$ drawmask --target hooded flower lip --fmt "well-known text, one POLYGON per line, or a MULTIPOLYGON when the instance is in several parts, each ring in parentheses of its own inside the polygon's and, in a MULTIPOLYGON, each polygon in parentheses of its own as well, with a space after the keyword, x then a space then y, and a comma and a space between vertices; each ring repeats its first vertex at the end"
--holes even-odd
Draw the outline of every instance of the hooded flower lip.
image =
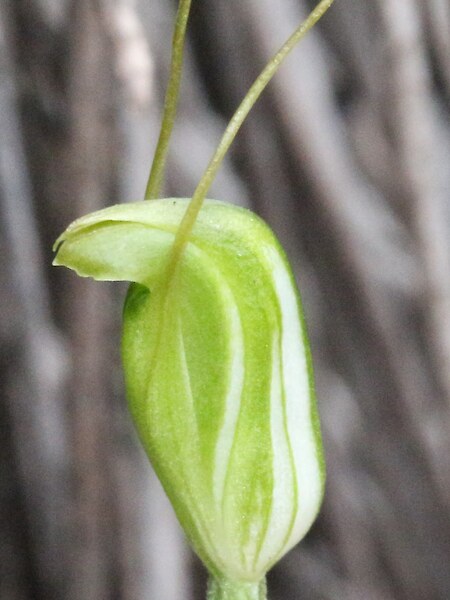
POLYGON ((308 347, 298 294, 285 256, 269 227, 251 212, 222 202, 207 201, 198 218, 171 285, 167 286, 167 265, 175 235, 188 201, 180 198, 113 206, 75 221, 56 242, 57 255, 53 264, 68 266, 81 275, 101 280, 132 280, 124 310, 123 358, 128 400, 140 438, 194 548, 213 574, 243 581, 257 581, 288 550, 306 534, 318 511, 323 493, 324 471, 308 347))

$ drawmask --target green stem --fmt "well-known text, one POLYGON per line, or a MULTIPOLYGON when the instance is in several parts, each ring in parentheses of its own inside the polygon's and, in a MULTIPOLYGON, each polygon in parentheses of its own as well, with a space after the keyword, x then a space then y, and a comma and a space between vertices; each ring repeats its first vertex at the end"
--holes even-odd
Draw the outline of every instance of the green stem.
POLYGON ((221 579, 217 579, 210 577, 208 584, 207 600, 267 600, 267 589, 265 579, 258 583, 238 582, 221 579))
POLYGON ((145 194, 145 200, 155 199, 159 197, 163 179, 171 134, 173 129, 178 103, 183 64, 184 42, 191 4, 191 0, 180 0, 173 37, 172 46, 172 57, 169 81, 165 99, 163 118, 160 133, 154 158, 145 194))
POLYGON ((195 191, 177 232, 173 248, 172 264, 175 266, 188 240, 198 214, 220 166, 227 152, 245 119, 256 102, 284 60, 298 43, 324 14, 332 4, 334 0, 322 0, 279 50, 266 66, 253 84, 236 111, 226 129, 217 149, 214 154, 195 191))

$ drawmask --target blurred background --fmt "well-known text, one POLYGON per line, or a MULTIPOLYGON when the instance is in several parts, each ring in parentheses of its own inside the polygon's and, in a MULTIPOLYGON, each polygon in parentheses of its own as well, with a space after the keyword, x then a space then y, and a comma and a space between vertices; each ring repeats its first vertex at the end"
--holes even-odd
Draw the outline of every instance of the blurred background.
MULTIPOLYGON (((285 557, 269 576, 270 600, 446 600, 450 599, 450 6, 448 0, 337 0, 330 12, 287 61, 244 126, 210 196, 252 207, 272 225, 289 254, 302 292, 312 344, 328 469, 327 493, 321 516, 304 542, 285 557)), ((116 284, 95 284, 51 266, 53 241, 73 218, 107 205, 142 199, 154 147, 168 67, 175 0, 2 0, 0 7, 0 448, 0 600, 199 600, 204 598, 205 573, 186 545, 171 510, 139 446, 125 407, 119 352, 121 309, 125 288, 116 284)), ((311 0, 194 0, 179 118, 172 145, 166 195, 190 196, 234 108, 266 61, 315 2, 311 0)))

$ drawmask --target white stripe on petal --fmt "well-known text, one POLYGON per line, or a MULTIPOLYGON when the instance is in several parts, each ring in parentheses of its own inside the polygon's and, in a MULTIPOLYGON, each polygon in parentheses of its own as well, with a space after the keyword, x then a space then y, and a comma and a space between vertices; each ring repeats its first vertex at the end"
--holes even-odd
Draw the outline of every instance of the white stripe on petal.
POLYGON ((314 520, 320 504, 321 494, 321 477, 311 417, 311 402, 305 349, 303 343, 303 336, 296 293, 290 276, 283 260, 274 247, 266 246, 263 253, 271 266, 274 286, 278 299, 282 317, 282 342, 283 383, 285 396, 288 434, 291 444, 296 470, 298 490, 298 505, 297 514, 291 534, 286 544, 285 551, 298 542, 306 533, 314 520))
POLYGON ((180 375, 184 384, 186 404, 190 407, 190 411, 185 410, 185 416, 184 417, 191 426, 192 432, 192 442, 196 444, 198 456, 200 454, 199 439, 200 439, 198 426, 197 413, 194 399, 192 391, 191 380, 187 359, 181 317, 178 313, 178 325, 177 330, 179 347, 180 367, 180 375))
POLYGON ((229 333, 228 338, 230 343, 229 354, 230 358, 228 387, 224 405, 224 414, 222 427, 219 432, 215 451, 214 484, 214 496, 217 506, 222 506, 222 502, 227 472, 241 405, 244 380, 244 337, 239 312, 233 296, 230 290, 224 287, 225 303, 227 307, 229 322, 229 333))
POLYGON ((273 486, 271 514, 263 545, 257 557, 255 571, 265 571, 268 565, 278 558, 284 548, 286 537, 292 526, 294 513, 296 509, 295 500, 295 476, 293 460, 286 429, 286 419, 283 394, 282 379, 282 368, 280 350, 280 332, 275 330, 272 345, 272 366, 270 400, 270 411, 271 439, 273 456, 272 460, 273 476, 273 486))

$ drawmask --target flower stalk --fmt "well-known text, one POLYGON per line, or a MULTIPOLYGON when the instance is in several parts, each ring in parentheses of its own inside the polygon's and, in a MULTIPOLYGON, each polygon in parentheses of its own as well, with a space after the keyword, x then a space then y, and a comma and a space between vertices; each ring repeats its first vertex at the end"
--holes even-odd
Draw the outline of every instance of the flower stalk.
POLYGON ((253 107, 283 62, 303 38, 314 26, 333 4, 334 0, 322 0, 301 24, 297 28, 268 63, 252 85, 232 117, 221 139, 219 144, 195 190, 178 232, 174 245, 173 254, 173 262, 177 262, 179 256, 183 250, 205 198, 228 151, 242 125, 253 107))
POLYGON ((243 582, 236 582, 211 578, 209 579, 208 585, 207 600, 267 600, 267 587, 265 578, 260 582, 255 583, 243 582))
POLYGON ((145 193, 145 199, 149 200, 158 198, 160 195, 168 154, 170 140, 174 124, 178 106, 183 66, 184 49, 186 32, 191 6, 191 0, 181 0, 178 8, 172 44, 172 55, 170 72, 168 85, 165 98, 162 120, 159 137, 145 193))

